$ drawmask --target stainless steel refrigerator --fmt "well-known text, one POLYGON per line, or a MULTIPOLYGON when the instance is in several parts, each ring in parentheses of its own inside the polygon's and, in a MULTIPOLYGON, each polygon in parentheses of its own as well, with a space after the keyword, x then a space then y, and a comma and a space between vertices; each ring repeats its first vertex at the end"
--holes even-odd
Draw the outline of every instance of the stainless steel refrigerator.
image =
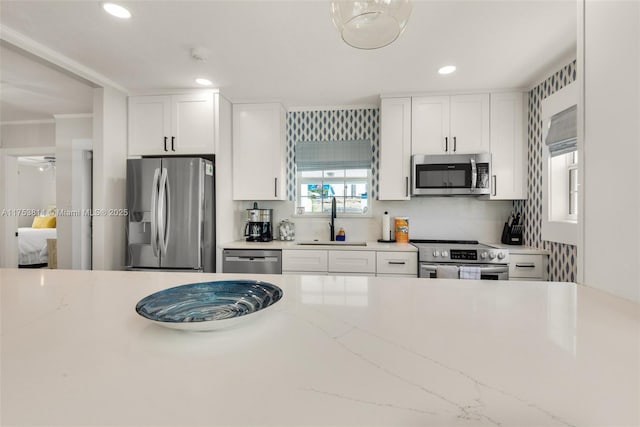
POLYGON ((159 270, 215 272, 215 244, 214 167, 211 161, 200 158, 143 158, 127 160, 127 205, 128 209, 126 267, 132 270, 159 270))

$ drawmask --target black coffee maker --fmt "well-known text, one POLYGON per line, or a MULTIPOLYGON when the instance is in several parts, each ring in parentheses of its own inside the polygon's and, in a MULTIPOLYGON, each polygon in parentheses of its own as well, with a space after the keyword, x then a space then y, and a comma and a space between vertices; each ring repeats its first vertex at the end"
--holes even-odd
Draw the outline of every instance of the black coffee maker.
POLYGON ((247 241, 264 242, 273 241, 272 224, 272 209, 259 209, 257 202, 254 202, 252 209, 247 209, 248 215, 248 219, 245 226, 244 235, 247 241))

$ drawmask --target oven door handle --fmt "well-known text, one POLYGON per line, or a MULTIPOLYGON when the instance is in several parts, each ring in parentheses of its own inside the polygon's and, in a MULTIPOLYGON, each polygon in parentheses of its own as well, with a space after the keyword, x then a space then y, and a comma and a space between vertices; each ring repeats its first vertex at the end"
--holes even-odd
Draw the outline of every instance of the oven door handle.
MULTIPOLYGON (((505 266, 502 265, 498 266, 484 266, 480 267, 480 272, 483 273, 501 273, 508 272, 508 266, 504 265, 505 266)), ((476 266, 470 265, 465 265, 465 267, 474 267, 476 266)))
POLYGON ((509 271, 508 265, 485 265, 461 264, 455 264, 433 263, 420 263, 420 270, 431 272, 435 272, 438 265, 455 265, 459 267, 478 267, 481 273, 504 273, 509 271))

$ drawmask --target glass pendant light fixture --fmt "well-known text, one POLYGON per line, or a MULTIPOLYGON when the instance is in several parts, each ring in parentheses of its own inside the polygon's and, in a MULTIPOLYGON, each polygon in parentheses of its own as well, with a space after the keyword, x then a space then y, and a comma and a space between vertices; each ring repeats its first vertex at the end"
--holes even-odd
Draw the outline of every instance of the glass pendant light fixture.
POLYGON ((330 11, 333 22, 345 42, 351 46, 360 49, 377 49, 388 45, 397 39, 404 30, 408 21, 412 8, 412 0, 365 0, 361 1, 341 0, 331 1, 330 11))

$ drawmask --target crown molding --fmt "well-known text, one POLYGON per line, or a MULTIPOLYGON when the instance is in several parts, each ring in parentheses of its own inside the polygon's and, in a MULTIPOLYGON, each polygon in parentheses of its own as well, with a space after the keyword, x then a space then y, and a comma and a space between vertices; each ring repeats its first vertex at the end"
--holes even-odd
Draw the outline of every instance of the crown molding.
POLYGON ((44 119, 40 120, 28 120, 10 121, 6 121, 0 122, 0 126, 11 125, 24 125, 45 124, 55 124, 55 120, 51 119, 44 119))
POLYGON ((78 114, 54 114, 53 116, 56 120, 59 119, 78 119, 89 118, 93 118, 93 114, 89 113, 82 113, 78 114))

